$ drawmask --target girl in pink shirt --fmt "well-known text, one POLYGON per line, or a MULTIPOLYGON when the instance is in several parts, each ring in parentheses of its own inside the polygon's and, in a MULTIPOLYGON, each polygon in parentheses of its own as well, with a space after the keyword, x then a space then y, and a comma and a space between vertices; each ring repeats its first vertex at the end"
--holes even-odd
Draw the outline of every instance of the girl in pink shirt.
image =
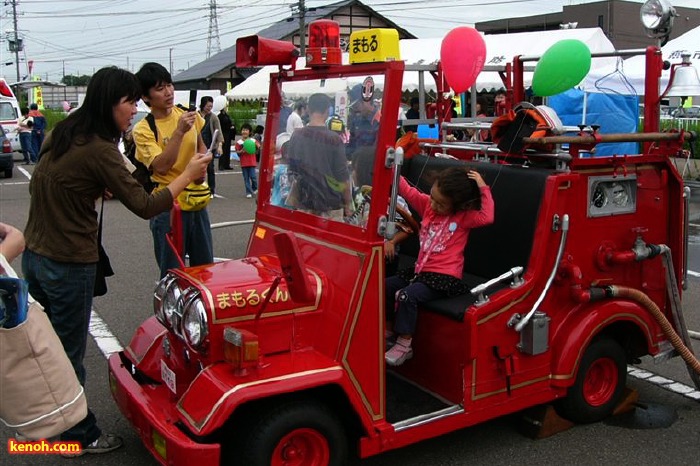
POLYGON ((466 292, 461 280, 464 262, 464 253, 470 229, 494 223, 494 205, 490 190, 478 172, 460 167, 450 167, 439 174, 428 195, 409 185, 403 177, 400 181, 399 193, 422 218, 420 234, 420 249, 414 269, 401 270, 396 276, 388 277, 386 281, 386 312, 395 311, 393 331, 387 331, 387 344, 391 346, 385 354, 386 363, 396 367, 412 357, 411 339, 416 327, 417 311, 419 303, 466 292))

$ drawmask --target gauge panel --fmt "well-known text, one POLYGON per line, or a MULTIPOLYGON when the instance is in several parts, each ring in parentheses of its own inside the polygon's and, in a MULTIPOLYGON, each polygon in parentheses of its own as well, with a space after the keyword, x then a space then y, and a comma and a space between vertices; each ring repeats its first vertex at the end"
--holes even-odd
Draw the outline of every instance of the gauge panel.
POLYGON ((624 177, 602 176, 594 177, 590 177, 588 181, 588 217, 596 217, 630 213, 636 212, 637 196, 637 182, 636 175, 629 175, 624 177))

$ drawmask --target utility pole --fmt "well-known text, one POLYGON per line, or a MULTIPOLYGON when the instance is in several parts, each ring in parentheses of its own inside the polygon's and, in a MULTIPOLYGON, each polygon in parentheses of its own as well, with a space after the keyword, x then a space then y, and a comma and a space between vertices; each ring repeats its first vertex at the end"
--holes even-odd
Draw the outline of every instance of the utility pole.
POLYGON ((305 14, 307 10, 305 6, 305 0, 298 0, 298 5, 291 5, 292 12, 295 13, 298 9, 299 20, 299 24, 300 56, 305 57, 306 38, 305 23, 305 14))
MULTIPOLYGON (((62 83, 65 85, 65 60, 63 60, 62 63, 62 72, 63 74, 62 83)), ((64 101, 67 101, 67 90, 66 88, 67 86, 64 86, 64 101)))
MULTIPOLYGON (((215 53, 219 53, 221 51, 218 25, 217 12, 217 7, 216 0, 210 0, 209 9, 209 26, 207 42, 207 58, 210 58, 212 54, 212 45, 215 49, 215 53)), ((172 65, 171 67, 171 74, 172 72, 172 65)))
POLYGON ((19 41, 18 33, 17 6, 17 0, 12 0, 13 15, 14 37, 14 47, 16 70, 16 74, 17 82, 21 81, 20 80, 20 72, 19 57, 19 53, 23 47, 19 41))

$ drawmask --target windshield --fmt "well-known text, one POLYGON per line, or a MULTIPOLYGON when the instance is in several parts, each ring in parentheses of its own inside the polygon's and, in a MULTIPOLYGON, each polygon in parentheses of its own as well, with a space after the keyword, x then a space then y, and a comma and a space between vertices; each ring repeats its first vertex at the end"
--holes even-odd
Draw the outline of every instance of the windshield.
POLYGON ((282 82, 283 101, 279 111, 280 119, 279 130, 275 143, 275 158, 270 203, 283 208, 300 211, 336 222, 342 222, 364 227, 368 216, 373 164, 381 115, 381 91, 374 86, 384 76, 364 76, 348 78, 337 78, 296 82, 282 82))
POLYGON ((15 109, 10 102, 0 102, 0 120, 6 121, 7 120, 12 120, 17 119, 17 115, 15 109))

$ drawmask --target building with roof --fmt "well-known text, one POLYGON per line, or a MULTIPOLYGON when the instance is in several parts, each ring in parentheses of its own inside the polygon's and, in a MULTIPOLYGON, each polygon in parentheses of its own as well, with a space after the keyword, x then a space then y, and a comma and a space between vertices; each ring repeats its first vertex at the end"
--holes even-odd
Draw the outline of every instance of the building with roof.
MULTIPOLYGON (((642 3, 622 0, 606 0, 588 3, 564 6, 562 11, 556 13, 522 17, 516 17, 476 23, 474 28, 486 34, 497 34, 549 30, 564 28, 583 28, 600 27, 618 51, 622 49, 642 48, 654 44, 654 39, 648 38, 639 19, 642 3)), ((700 22, 700 9, 693 8, 675 7, 677 14, 670 39, 674 39, 698 26, 700 22)))
MULTIPOLYGON (((236 44, 174 76, 173 79, 176 89, 217 89, 224 93, 228 90, 229 86, 235 86, 243 81, 259 68, 236 69, 236 44)), ((400 39, 417 37, 358 0, 344 0, 332 4, 313 8, 308 8, 304 18, 307 25, 313 21, 321 19, 329 19, 339 22, 340 28, 341 44, 349 41, 350 34, 357 30, 372 28, 392 28, 398 30, 400 39)), ((296 46, 300 46, 299 21, 299 15, 297 13, 258 32, 259 36, 266 38, 293 42, 296 46)))

